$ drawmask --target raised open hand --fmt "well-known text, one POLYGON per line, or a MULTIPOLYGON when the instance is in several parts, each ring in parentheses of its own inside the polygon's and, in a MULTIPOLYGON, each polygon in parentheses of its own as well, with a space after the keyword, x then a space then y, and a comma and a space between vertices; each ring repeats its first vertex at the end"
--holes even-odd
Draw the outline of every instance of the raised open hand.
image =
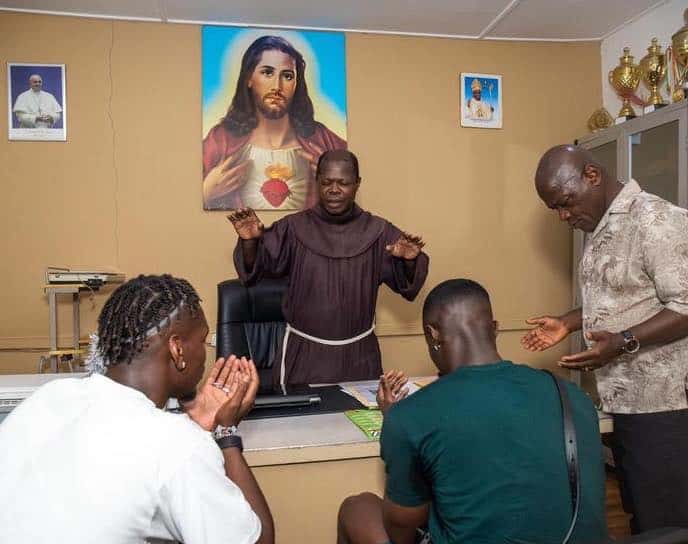
POLYGON ((253 361, 242 356, 240 360, 240 365, 244 378, 247 382, 247 389, 240 406, 239 413, 239 419, 242 420, 250 412, 254 405, 260 382, 257 370, 253 361))
POLYGON ((405 387, 408 381, 403 371, 397 370, 391 370, 381 375, 376 397, 378 406, 383 413, 387 411, 393 404, 404 398, 408 395, 408 389, 405 387))
POLYGON ((263 234, 264 226, 257 216, 254 210, 250 208, 240 208, 227 216, 228 220, 232 223, 237 233, 241 239, 246 240, 258 239, 263 234))
POLYGON ((586 334, 586 338, 593 343, 589 349, 581 352, 562 357, 559 366, 574 370, 588 371, 603 367, 616 357, 623 352, 623 336, 619 333, 613 333, 606 331, 590 331, 586 334))
POLYGON ((543 316, 527 319, 526 323, 530 325, 535 325, 535 327, 525 334, 521 339, 521 343, 524 348, 529 351, 543 351, 555 345, 563 340, 570 332, 561 318, 552 316, 543 316))
POLYGON ((392 244, 387 245, 385 249, 393 256, 399 258, 406 260, 413 260, 417 258, 425 244, 420 236, 417 236, 404 232, 398 240, 392 244))

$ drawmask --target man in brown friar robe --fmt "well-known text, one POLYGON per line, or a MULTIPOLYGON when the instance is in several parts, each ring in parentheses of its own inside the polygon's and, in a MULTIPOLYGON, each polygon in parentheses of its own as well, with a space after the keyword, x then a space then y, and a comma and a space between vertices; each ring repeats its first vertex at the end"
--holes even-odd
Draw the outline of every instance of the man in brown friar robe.
POLYGON ((283 304, 283 312, 288 325, 282 350, 274 366, 274 381, 281 384, 312 383, 329 383, 353 380, 377 379, 382 371, 379 344, 373 331, 375 310, 379 285, 384 283, 408 300, 413 300, 423 285, 428 271, 429 257, 421 251, 424 244, 420 237, 404 233, 386 220, 362 210, 354 201, 360 182, 357 158, 345 149, 325 152, 318 162, 316 180, 320 200, 313 208, 287 216, 265 229, 253 210, 241 209, 228 216, 240 237, 234 255, 235 266, 241 280, 248 285, 258 282, 264 275, 289 277, 287 292, 283 304))

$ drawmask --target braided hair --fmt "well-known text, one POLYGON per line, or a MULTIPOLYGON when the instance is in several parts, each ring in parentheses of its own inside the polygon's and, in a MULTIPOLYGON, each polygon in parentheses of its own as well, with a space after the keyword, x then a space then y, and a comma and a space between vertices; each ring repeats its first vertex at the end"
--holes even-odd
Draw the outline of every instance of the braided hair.
POLYGON ((200 298, 188 281, 166 275, 141 275, 128 281, 116 289, 105 304, 98 319, 98 338, 97 351, 103 359, 105 366, 111 366, 123 362, 130 363, 133 358, 144 349, 147 339, 171 324, 173 317, 180 319, 182 311, 193 319, 200 310, 200 298))

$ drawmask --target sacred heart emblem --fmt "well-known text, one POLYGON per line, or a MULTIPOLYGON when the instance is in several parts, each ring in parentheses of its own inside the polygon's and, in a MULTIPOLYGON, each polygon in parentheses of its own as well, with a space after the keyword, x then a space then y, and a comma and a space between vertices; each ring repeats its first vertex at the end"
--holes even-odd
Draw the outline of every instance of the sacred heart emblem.
POLYGON ((288 185, 282 179, 269 179, 263 183, 260 191, 268 202, 274 207, 279 207, 289 195, 290 191, 288 185))
POLYGON ((280 164, 269 165, 265 170, 265 175, 269 178, 262 185, 260 191, 268 202, 275 208, 279 207, 291 193, 287 182, 294 174, 290 167, 280 164))

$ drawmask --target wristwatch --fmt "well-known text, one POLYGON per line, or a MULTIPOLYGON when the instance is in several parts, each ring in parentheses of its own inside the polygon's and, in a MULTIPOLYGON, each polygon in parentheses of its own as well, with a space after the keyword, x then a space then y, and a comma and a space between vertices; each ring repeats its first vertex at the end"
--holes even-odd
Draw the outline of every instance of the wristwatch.
POLYGON ((628 330, 625 330, 621 332, 624 340, 624 344, 622 348, 625 353, 632 354, 637 352, 640 348, 640 344, 636 337, 628 330))
POLYGON ((213 438, 215 439, 216 443, 220 449, 224 449, 233 447, 237 448, 243 453, 243 445, 241 437, 238 434, 237 426, 231 425, 233 426, 218 426, 213 433, 213 438))

